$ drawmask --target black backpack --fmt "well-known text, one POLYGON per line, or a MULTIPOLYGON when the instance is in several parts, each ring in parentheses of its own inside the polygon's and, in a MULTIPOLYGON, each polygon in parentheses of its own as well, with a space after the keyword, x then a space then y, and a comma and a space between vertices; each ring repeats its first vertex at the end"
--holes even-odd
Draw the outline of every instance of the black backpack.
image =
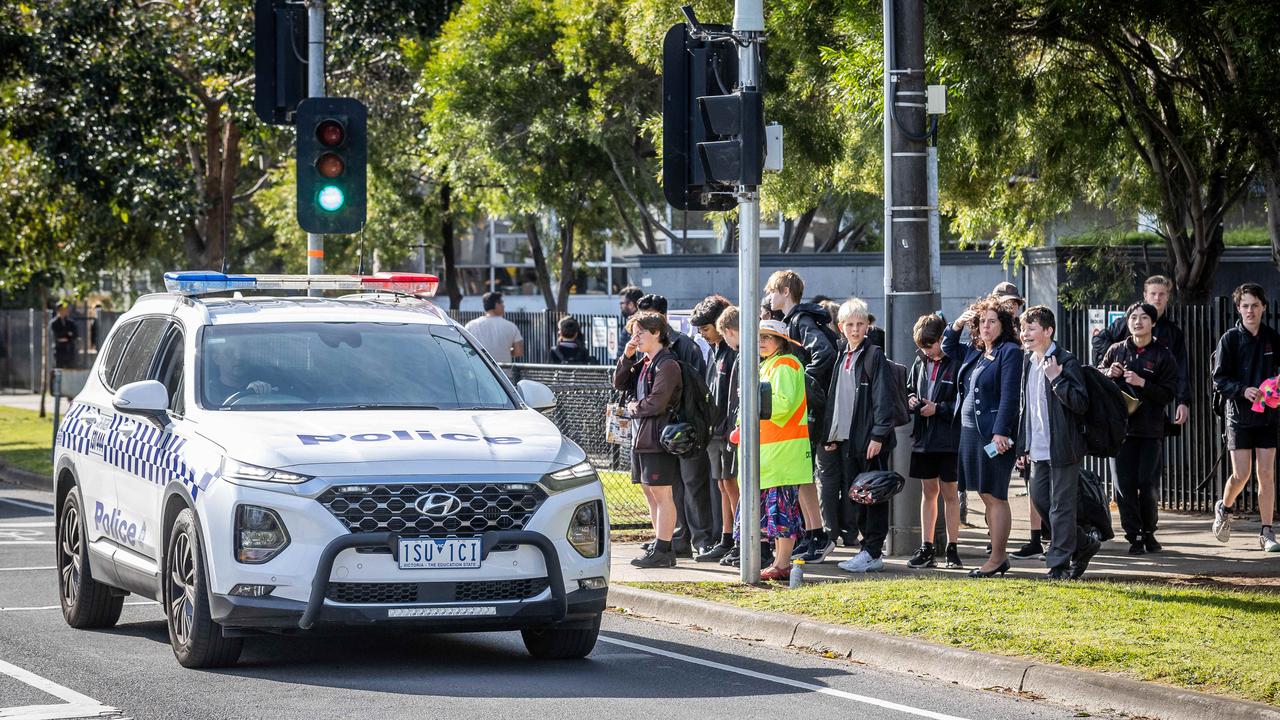
POLYGON ((1082 418, 1085 444, 1087 454, 1096 457, 1115 457, 1126 437, 1128 412, 1122 392, 1116 384, 1100 370, 1091 366, 1083 366, 1082 371, 1089 400, 1087 408, 1082 418))
MULTIPOLYGON (((1212 383, 1210 392, 1212 412, 1218 417, 1221 418, 1225 416, 1226 398, 1217 388, 1216 383, 1212 383)), ((1218 354, 1216 350, 1211 354, 1210 363, 1211 372, 1217 367, 1218 354)))
POLYGON ((711 431, 716 421, 717 411, 705 378, 688 363, 675 359, 681 369, 682 379, 682 390, 680 400, 671 408, 671 422, 680 422, 687 423, 693 428, 693 440, 691 448, 683 457, 690 457, 705 450, 709 442, 711 431))
POLYGON ((885 356, 885 365, 890 374, 889 378, 893 387, 893 421, 896 428, 907 424, 913 420, 908 405, 906 388, 907 384, 908 370, 905 366, 885 356))
POLYGON ((1081 468, 1078 477, 1077 524, 1095 529, 1099 540, 1104 542, 1114 538, 1111 513, 1104 483, 1101 477, 1089 469, 1081 468))

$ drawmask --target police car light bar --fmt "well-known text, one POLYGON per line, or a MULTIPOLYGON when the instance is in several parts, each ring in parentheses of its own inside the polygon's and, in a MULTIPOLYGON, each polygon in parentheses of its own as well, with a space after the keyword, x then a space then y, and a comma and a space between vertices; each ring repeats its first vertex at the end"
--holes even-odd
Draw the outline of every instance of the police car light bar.
POLYGON ((165 288, 170 292, 190 296, 240 290, 281 290, 285 289, 308 290, 361 290, 433 297, 438 286, 438 277, 429 274, 379 273, 372 275, 258 275, 228 274, 204 271, 179 271, 164 273, 165 288))

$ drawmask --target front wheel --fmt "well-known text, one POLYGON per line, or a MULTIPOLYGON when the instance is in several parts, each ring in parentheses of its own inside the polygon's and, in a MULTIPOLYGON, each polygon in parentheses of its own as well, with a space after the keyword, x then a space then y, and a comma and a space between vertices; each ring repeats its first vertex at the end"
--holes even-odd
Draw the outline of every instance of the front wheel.
POLYGON ((597 615, 588 623, 569 626, 552 626, 522 630, 522 637, 528 651, 533 657, 541 659, 578 659, 586 657, 595 647, 600 630, 601 616, 597 615))
POLYGON ((244 643, 241 638, 225 638, 221 626, 211 618, 207 590, 207 582, 199 540, 192 511, 188 508, 179 513, 170 532, 165 559, 164 599, 169 637, 175 655, 180 665, 189 668, 205 668, 224 667, 236 664, 244 643))
POLYGON ((108 628, 116 624, 121 614, 124 599, 122 594, 113 592, 111 588, 93 579, 90 572, 83 520, 76 491, 72 489, 65 497, 57 525, 57 562, 60 605, 67 625, 77 629, 108 628))

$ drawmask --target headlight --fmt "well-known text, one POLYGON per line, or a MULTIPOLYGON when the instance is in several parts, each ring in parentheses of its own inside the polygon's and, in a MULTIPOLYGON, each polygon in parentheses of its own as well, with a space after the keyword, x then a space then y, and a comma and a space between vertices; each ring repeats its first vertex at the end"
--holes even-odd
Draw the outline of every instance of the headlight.
POLYGON ((222 463, 221 474, 224 478, 243 480, 295 484, 306 482, 313 478, 305 475, 243 463, 229 458, 224 458, 222 463))
POLYGON ((236 558, 240 563, 257 564, 266 562, 278 555, 289 543, 289 537, 283 522, 274 510, 252 505, 239 505, 236 510, 236 558))
POLYGON ((585 485, 596 480, 596 470, 588 460, 570 467, 543 476, 542 482, 550 491, 557 492, 585 485))
POLYGON ((602 503, 597 500, 581 504, 575 509, 568 528, 567 537, 570 544, 585 558, 598 558, 603 552, 603 538, 602 527, 603 510, 602 503))

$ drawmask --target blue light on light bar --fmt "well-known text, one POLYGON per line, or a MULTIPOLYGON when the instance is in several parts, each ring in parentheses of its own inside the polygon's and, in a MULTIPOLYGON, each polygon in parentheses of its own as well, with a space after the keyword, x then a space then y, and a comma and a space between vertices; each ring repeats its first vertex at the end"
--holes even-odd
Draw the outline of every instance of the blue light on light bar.
POLYGON ((217 272, 196 271, 165 272, 164 279, 166 289, 170 292, 186 295, 190 295, 237 290, 253 289, 256 285, 256 277, 246 275, 229 275, 217 272))

